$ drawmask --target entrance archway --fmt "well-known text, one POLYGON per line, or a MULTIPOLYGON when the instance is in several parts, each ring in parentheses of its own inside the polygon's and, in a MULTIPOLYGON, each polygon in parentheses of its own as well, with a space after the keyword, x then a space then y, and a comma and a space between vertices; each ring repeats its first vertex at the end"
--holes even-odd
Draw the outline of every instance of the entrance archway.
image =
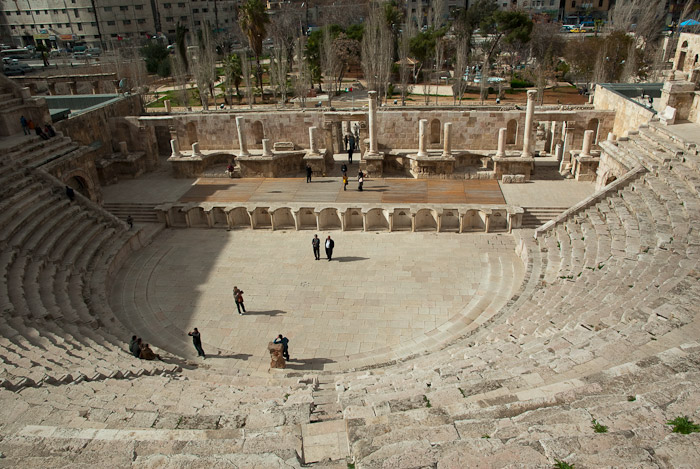
POLYGON ((79 176, 72 176, 67 180, 65 184, 92 201, 92 194, 88 183, 83 177, 79 176))

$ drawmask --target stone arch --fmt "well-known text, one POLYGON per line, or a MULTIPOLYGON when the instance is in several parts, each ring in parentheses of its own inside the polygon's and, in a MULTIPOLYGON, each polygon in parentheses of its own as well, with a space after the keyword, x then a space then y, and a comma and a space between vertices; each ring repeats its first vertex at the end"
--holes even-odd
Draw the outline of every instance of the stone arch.
POLYGON ((292 229, 296 229, 295 221, 291 209, 287 207, 283 207, 275 210, 271 213, 272 219, 272 226, 274 230, 292 229))
POLYGON ((190 145, 196 142, 198 142, 197 135, 197 128, 195 123, 194 122, 190 122, 186 124, 186 128, 187 138, 190 145))
POLYGON ((245 207, 236 207, 229 212, 229 226, 232 228, 251 228, 251 219, 249 214, 245 207))
POLYGON ((368 211, 366 215, 366 224, 365 231, 376 230, 389 230, 389 225, 388 212, 380 208, 373 208, 368 211))
POLYGON ((397 208, 393 210, 392 218, 392 231, 411 231, 412 227, 412 221, 411 217, 410 210, 406 208, 397 208))
POLYGON ((253 143, 257 145, 262 145, 262 141, 264 137, 264 130, 263 125, 261 121, 253 121, 251 128, 251 134, 253 139, 253 143))
POLYGON ((617 178, 615 175, 611 174, 607 174, 604 182, 604 186, 606 186, 611 183, 618 179, 617 178))
POLYGON ((315 212, 313 208, 302 208, 297 212, 298 230, 307 229, 317 229, 317 220, 315 212))
POLYGON ((197 228, 209 228, 208 218, 203 208, 201 207, 191 207, 187 212, 188 223, 188 227, 197 228))
POLYGON ((473 209, 466 212, 463 218, 463 231, 485 231, 485 221, 486 217, 484 213, 479 210, 473 209))
POLYGON ((433 119, 430 123, 429 139, 429 143, 434 144, 439 144, 441 140, 441 124, 439 119, 433 119))
POLYGON ((697 65, 698 64, 699 56, 697 53, 694 57, 693 65, 697 65))
POLYGON ((364 226, 363 217, 360 208, 348 208, 343 215, 344 217, 344 226, 346 231, 351 230, 363 230, 364 226))
POLYGON ((440 215, 440 231, 445 232, 459 232, 460 228, 459 212, 455 209, 444 209, 440 215))
POLYGON ((500 231, 507 231, 507 212, 504 210, 493 210, 490 216, 489 231, 493 232, 500 231))
POLYGON ((267 207, 256 207, 251 214, 254 229, 272 229, 272 220, 271 215, 267 207))
POLYGON ((598 118, 593 118, 588 121, 586 128, 586 130, 593 130, 594 132, 592 143, 596 144, 598 141, 598 134, 600 123, 598 118))
POLYGON ((685 42, 684 40, 681 46, 681 48, 687 48, 688 46, 688 41, 686 40, 685 42))
POLYGON ((416 212, 415 218, 415 231, 437 231, 437 215, 435 211, 431 209, 421 209, 416 212))
POLYGON ((518 127, 518 123, 516 119, 512 119, 507 122, 506 130, 507 128, 506 137, 506 144, 514 144, 516 143, 518 127))
POLYGON ((89 183, 87 179, 80 175, 75 174, 67 178, 65 182, 66 185, 74 189, 75 191, 92 200, 92 191, 89 183))
POLYGON ((336 208, 325 208, 320 211, 318 221, 319 228, 322 230, 340 229, 342 225, 340 217, 336 208))
POLYGON ((213 227, 222 228, 228 228, 228 223, 227 215, 225 212, 223 207, 213 207, 211 210, 211 218, 213 227))

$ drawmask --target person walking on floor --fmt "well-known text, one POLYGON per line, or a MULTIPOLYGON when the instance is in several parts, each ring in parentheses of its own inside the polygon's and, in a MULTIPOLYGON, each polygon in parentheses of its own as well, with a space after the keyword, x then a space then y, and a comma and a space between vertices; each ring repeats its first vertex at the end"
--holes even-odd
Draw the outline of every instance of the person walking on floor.
POLYGON ((348 158, 349 164, 352 164, 352 160, 353 152, 355 148, 355 139, 352 135, 348 137, 348 158))
POLYGON ((314 253, 315 260, 319 260, 320 258, 320 239, 319 239, 317 234, 315 234, 313 239, 312 240, 313 253, 314 253))
POLYGON ((234 286, 233 290, 233 294, 239 315, 241 315, 246 312, 246 310, 244 304, 243 293, 245 293, 236 286, 234 286), (241 311, 242 309, 243 313, 241 311))
POLYGON ((346 164, 344 162, 341 166, 341 171, 342 175, 346 175, 347 173, 347 169, 348 169, 346 164))
POLYGON ((364 175, 362 171, 359 171, 358 176, 358 191, 363 191, 363 189, 364 175))
POLYGON ((130 215, 128 215, 126 219, 126 221, 129 226, 129 230, 131 230, 133 227, 133 223, 134 221, 132 216, 130 215))
POLYGON ((325 243, 325 250, 327 257, 328 261, 331 261, 334 247, 334 242, 329 235, 326 240, 325 243))
POLYGON ((205 353, 202 348, 201 338, 200 333, 196 327, 192 331, 187 334, 193 338, 193 344, 198 353, 198 357, 199 356, 203 357, 203 359, 206 359, 205 353))
POLYGON ((348 183, 348 179, 347 174, 343 174, 342 180, 343 182, 343 190, 346 191, 347 189, 346 190, 348 183))
POLYGON ((312 173, 312 169, 310 165, 307 165, 306 168, 306 182, 309 183, 311 182, 312 173))
POLYGON ((272 342, 275 344, 282 344, 283 348, 283 356, 287 361, 290 360, 288 344, 289 343, 289 339, 285 337, 281 334, 279 334, 277 338, 272 342))
POLYGON ((22 115, 20 118, 20 124, 21 124, 24 135, 31 135, 31 133, 28 127, 28 122, 24 116, 22 115))

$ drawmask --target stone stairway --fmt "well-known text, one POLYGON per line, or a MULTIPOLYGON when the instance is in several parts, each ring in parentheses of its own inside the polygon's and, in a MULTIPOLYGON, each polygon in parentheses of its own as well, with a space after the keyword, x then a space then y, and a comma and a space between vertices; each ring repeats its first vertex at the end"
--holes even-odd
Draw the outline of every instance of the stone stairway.
POLYGON ((564 211, 569 207, 523 207, 524 210, 521 227, 526 228, 536 228, 551 220, 564 211))
POLYGON ((153 203, 125 203, 112 202, 103 204, 104 208, 120 219, 126 221, 127 217, 131 216, 135 223, 159 223, 157 213, 154 209, 154 207, 159 204, 153 203))

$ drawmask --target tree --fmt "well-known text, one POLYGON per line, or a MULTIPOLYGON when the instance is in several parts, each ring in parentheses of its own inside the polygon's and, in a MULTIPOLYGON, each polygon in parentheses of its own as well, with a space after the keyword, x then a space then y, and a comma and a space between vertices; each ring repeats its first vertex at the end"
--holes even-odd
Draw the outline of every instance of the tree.
POLYGON ((287 49, 284 44, 279 44, 275 43, 270 58, 270 75, 271 83, 274 87, 273 89, 280 92, 281 100, 283 106, 286 102, 287 98, 287 74, 288 66, 287 49))
POLYGON ((164 44, 158 41, 150 40, 140 50, 141 55, 145 60, 146 68, 149 74, 157 74, 162 77, 170 76, 170 63, 169 52, 164 44))
POLYGON ((186 36, 189 31, 184 25, 180 25, 179 20, 176 25, 176 32, 175 41, 176 47, 181 63, 181 64, 184 69, 185 75, 189 69, 189 64, 187 54, 186 36))
POLYGON ((408 84, 411 69, 410 67, 415 68, 415 64, 408 63, 413 60, 410 56, 410 46, 411 40, 415 34, 417 29, 413 19, 408 19, 400 35, 398 40, 399 74, 401 97, 402 106, 405 106, 406 95, 409 94, 411 89, 408 84))
POLYGON ((329 106, 332 106, 332 100, 336 93, 337 80, 336 78, 339 74, 339 61, 334 49, 331 28, 327 26, 328 27, 323 28, 321 46, 321 64, 323 75, 325 75, 326 85, 326 90, 328 94, 329 106))
POLYGON ((531 36, 530 47, 531 56, 534 61, 534 66, 528 70, 528 76, 535 84, 538 92, 537 94, 540 106, 543 102, 545 89, 549 81, 555 79, 556 75, 556 69, 559 61, 558 59, 563 53, 565 45, 564 40, 559 33, 559 26, 555 23, 538 23, 534 25, 531 36))
POLYGON ((248 55, 248 50, 245 50, 241 55, 241 66, 243 78, 246 88, 246 100, 250 108, 252 108, 254 103, 253 83, 251 79, 252 75, 252 72, 248 55))
POLYGON ((224 59, 223 63, 223 67, 225 82, 229 104, 232 105, 232 89, 235 88, 236 92, 236 96, 240 98, 240 93, 239 89, 242 79, 242 68, 240 56, 236 54, 231 54, 224 59))
POLYGON ((377 6, 372 6, 362 39, 362 62, 364 75, 370 89, 377 91, 380 96, 383 90, 385 99, 386 99, 391 71, 392 59, 392 44, 391 33, 384 20, 377 6))
POLYGON ((262 42, 266 35, 266 26, 270 21, 265 9, 264 4, 259 0, 247 0, 246 4, 240 7, 238 20, 241 28, 248 40, 250 48, 255 56, 256 64, 256 74, 258 86, 262 91, 263 86, 262 81, 262 69, 260 63, 260 57, 262 53, 262 42))
POLYGON ((300 37, 295 41, 294 54, 297 65, 297 73, 293 76, 292 81, 296 95, 302 108, 305 108, 307 93, 312 86, 311 77, 311 73, 309 69, 309 63, 304 56, 304 51, 306 50, 305 39, 306 38, 300 37))
POLYGON ((211 37, 210 29, 207 25, 203 30, 199 43, 199 46, 191 58, 191 62, 195 78, 199 92, 199 96, 204 110, 208 110, 208 94, 212 98, 216 107, 216 99, 214 89, 214 85, 218 77, 216 71, 216 62, 215 47, 211 37))

